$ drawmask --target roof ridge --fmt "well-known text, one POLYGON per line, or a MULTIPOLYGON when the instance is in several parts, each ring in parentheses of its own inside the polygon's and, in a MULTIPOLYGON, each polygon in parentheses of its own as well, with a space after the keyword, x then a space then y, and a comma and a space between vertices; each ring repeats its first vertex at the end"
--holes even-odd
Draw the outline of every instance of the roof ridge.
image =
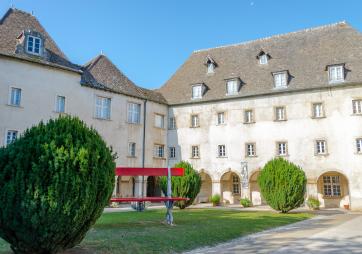
POLYGON ((249 44, 256 42, 269 40, 274 38, 278 38, 291 35, 302 33, 310 32, 323 29, 335 27, 339 25, 346 25, 351 26, 344 20, 338 22, 320 26, 315 27, 307 28, 301 30, 290 32, 278 34, 273 35, 258 39, 245 41, 243 42, 226 45, 219 46, 210 48, 195 50, 192 52, 195 53, 202 52, 214 49, 224 48, 231 47, 239 46, 249 44))

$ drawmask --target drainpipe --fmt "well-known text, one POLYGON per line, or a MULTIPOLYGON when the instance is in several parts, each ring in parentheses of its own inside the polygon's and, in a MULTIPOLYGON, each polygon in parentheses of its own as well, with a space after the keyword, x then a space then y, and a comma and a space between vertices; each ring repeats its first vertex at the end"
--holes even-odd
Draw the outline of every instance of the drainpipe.
MULTIPOLYGON (((146 118, 147 104, 147 100, 145 100, 143 106, 143 127, 142 144, 142 166, 144 169, 145 165, 145 153, 146 135, 146 118)), ((144 197, 144 176, 142 176, 142 187, 141 196, 144 197)))

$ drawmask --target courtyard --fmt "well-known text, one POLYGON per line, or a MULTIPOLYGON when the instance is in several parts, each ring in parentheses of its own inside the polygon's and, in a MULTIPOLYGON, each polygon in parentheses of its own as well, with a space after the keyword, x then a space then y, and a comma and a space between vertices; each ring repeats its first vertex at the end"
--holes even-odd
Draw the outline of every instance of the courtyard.
MULTIPOLYGON (((67 252, 70 253, 176 253, 187 251, 206 246, 215 245, 230 240, 250 234, 304 220, 312 217, 312 215, 307 213, 301 213, 283 214, 267 211, 254 212, 256 211, 245 212, 234 209, 224 209, 197 209, 175 210, 174 214, 176 226, 170 227, 162 223, 164 219, 164 209, 149 210, 145 212, 126 212, 104 213, 87 235, 80 245, 67 252)), ((9 246, 6 242, 1 240, 0 243, 0 253, 11 253, 9 246)))

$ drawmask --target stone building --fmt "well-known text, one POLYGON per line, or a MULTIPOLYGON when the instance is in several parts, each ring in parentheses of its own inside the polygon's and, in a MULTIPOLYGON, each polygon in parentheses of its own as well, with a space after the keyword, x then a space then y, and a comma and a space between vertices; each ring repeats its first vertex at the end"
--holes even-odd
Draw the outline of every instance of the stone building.
MULTIPOLYGON (((117 166, 143 167, 164 167, 180 160, 190 161, 201 174, 203 183, 197 202, 207 202, 212 194, 221 193, 224 203, 237 203, 241 197, 249 197, 255 205, 264 204, 256 180, 261 168, 271 158, 281 156, 301 166, 308 177, 307 195, 318 197, 324 207, 342 207, 347 204, 353 209, 362 209, 362 35, 345 22, 233 45, 195 51, 166 84, 156 91, 148 90, 135 85, 105 55, 100 55, 83 65, 73 64, 63 53, 34 16, 16 9, 10 9, 0 21, 0 145, 8 145, 27 128, 39 122, 64 114, 75 115, 96 129, 118 155, 117 166)), ((158 192, 155 178, 144 179, 140 178, 118 178, 114 194, 119 196, 154 195, 158 192)))

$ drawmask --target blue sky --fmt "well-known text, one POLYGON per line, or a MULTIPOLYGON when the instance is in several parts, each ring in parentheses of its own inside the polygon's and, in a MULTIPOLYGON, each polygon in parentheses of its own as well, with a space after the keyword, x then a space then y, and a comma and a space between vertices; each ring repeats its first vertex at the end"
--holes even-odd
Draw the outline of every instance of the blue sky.
POLYGON ((336 22, 345 20, 362 32, 362 20, 361 16, 362 0, 349 1, 285 0, 226 0, 222 1, 206 0, 97 0, 64 0, 60 1, 40 0, 0 0, 0 12, 2 16, 11 5, 28 12, 34 11, 34 15, 38 18, 66 55, 75 63, 83 64, 103 51, 126 75, 138 85, 149 88, 157 88, 164 84, 194 50, 241 42, 273 35, 336 22))

